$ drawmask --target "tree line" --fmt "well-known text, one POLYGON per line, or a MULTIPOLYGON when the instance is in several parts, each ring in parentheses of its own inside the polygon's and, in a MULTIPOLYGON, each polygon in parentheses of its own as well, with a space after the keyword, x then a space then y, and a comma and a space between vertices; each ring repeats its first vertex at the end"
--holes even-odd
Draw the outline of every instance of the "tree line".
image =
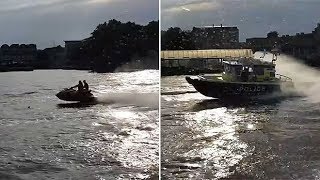
MULTIPOLYGON (((82 41, 80 48, 75 50, 72 54, 70 64, 80 64, 83 66, 91 66, 96 72, 111 72, 118 67, 131 61, 133 56, 144 57, 149 56, 151 52, 158 54, 159 50, 159 21, 152 21, 145 25, 140 25, 133 22, 129 22, 123 23, 114 19, 113 19, 97 26, 95 30, 92 32, 90 37, 82 41)), ((154 58, 156 64, 159 58, 154 58)))
POLYGON ((161 49, 164 50, 189 50, 196 49, 196 45, 194 40, 192 38, 192 31, 184 31, 182 30, 178 27, 172 27, 165 31, 161 31, 161 49))
POLYGON ((161 32, 161 50, 183 50, 206 49, 221 49, 236 48, 240 48, 240 43, 236 42, 234 37, 231 37, 231 33, 225 33, 224 30, 207 30, 195 27, 191 30, 183 30, 178 27, 172 27, 167 30, 161 32))

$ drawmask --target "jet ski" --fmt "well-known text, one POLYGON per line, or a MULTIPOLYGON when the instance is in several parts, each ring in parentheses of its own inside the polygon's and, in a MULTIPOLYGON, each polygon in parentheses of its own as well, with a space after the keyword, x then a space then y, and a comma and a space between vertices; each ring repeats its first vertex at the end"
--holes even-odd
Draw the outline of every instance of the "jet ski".
POLYGON ((66 88, 55 95, 61 100, 68 101, 69 101, 85 103, 95 102, 96 101, 96 97, 90 92, 92 91, 86 91, 80 92, 72 88, 66 88))

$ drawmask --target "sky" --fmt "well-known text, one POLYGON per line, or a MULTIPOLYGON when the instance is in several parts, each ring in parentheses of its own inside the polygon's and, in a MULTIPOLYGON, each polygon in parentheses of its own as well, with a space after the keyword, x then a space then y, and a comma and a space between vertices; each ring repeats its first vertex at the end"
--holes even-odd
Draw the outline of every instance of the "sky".
POLYGON ((60 45, 64 46, 64 40, 81 40, 90 36, 90 34, 95 29, 97 25, 112 19, 116 19, 124 22, 131 21, 144 25, 153 20, 159 20, 159 0, 0 0, 0 44, 11 44, 15 43, 20 44, 30 44, 32 43, 37 44, 37 48, 40 49, 60 45))
POLYGON ((271 31, 278 31, 280 35, 294 35, 301 32, 311 33, 320 21, 320 0, 161 0, 161 29, 165 30, 171 27, 179 27, 185 30, 190 29, 194 26, 218 25, 222 24, 226 26, 237 26, 239 29, 240 37, 240 41, 245 41, 246 38, 257 37, 266 37, 266 34, 271 31))

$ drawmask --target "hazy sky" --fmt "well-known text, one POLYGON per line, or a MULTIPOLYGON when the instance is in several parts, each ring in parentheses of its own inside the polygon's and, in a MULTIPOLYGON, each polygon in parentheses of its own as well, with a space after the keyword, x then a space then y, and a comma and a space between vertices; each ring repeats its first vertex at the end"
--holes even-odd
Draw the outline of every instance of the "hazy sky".
POLYGON ((162 8, 161 13, 161 28, 165 30, 166 28, 177 26, 183 29, 190 29, 194 26, 214 25, 221 25, 219 24, 234 26, 238 26, 240 33, 240 40, 245 42, 245 38, 252 37, 265 37, 268 32, 273 30, 278 31, 280 35, 287 34, 295 34, 298 32, 311 32, 320 22, 320 0, 162 0, 161 5, 162 8))
POLYGON ((98 24, 114 18, 121 21, 133 21, 140 24, 146 24, 150 21, 159 19, 158 14, 159 3, 158 0, 0 0, 0 44, 25 43, 36 43, 39 49, 53 46, 54 45, 64 45, 64 40, 80 40, 88 37, 98 24))

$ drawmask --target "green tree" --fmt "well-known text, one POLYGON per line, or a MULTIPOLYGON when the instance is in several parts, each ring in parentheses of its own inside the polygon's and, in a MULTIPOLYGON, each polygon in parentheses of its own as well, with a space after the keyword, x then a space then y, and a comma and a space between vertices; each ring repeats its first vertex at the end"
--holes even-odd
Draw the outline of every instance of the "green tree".
POLYGON ((167 31, 162 31, 161 40, 162 51, 163 50, 183 50, 194 49, 194 44, 191 39, 191 33, 186 31, 182 31, 179 27, 173 27, 175 28, 170 27, 167 31))
POLYGON ((99 24, 93 32, 92 31, 91 37, 87 38, 84 42, 79 53, 82 57, 86 57, 86 61, 92 61, 95 67, 101 69, 101 71, 108 72, 113 71, 117 67, 127 62, 131 61, 132 56, 137 55, 143 56, 147 55, 147 52, 151 50, 158 51, 158 41, 159 37, 158 31, 159 25, 158 21, 151 21, 148 25, 144 26, 136 24, 132 22, 123 23, 114 19, 107 23, 99 24))
POLYGON ((278 33, 277 31, 272 31, 267 34, 267 38, 277 38, 279 34, 278 33))

